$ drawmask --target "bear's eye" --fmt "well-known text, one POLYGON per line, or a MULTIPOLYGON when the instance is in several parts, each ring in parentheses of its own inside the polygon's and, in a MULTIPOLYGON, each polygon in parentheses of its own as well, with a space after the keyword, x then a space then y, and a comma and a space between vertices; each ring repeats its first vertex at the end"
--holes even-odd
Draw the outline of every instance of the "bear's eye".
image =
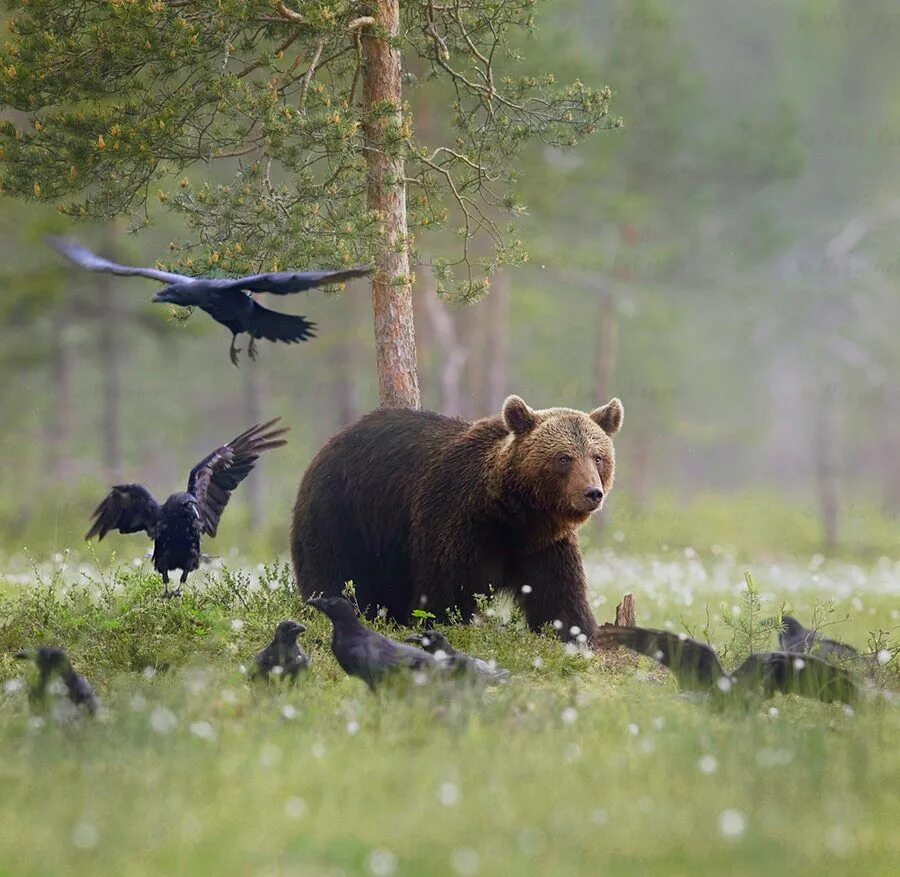
POLYGON ((593 458, 598 467, 602 466, 603 462, 603 459, 601 455, 597 455, 593 458))
POLYGON ((557 461, 560 465, 567 466, 572 462, 572 458, 568 455, 562 453, 557 459, 557 461))

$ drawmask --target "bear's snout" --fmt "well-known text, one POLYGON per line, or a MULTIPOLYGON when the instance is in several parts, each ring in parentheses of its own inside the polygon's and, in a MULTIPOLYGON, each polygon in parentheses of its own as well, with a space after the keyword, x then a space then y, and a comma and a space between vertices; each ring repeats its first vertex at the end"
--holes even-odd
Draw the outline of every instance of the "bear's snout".
POLYGON ((604 494, 602 489, 597 486, 590 486, 583 491, 583 495, 589 505, 594 509, 599 507, 603 499, 604 494))

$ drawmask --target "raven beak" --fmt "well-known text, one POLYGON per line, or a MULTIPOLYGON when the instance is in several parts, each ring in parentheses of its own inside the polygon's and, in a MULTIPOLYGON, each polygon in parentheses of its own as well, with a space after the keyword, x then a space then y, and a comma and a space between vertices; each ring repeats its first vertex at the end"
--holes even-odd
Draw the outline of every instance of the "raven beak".
POLYGON ((32 660, 35 655, 34 650, 25 649, 16 651, 15 658, 21 660, 32 660))
POLYGON ((421 635, 412 635, 405 638, 403 642, 409 643, 413 643, 421 645, 423 638, 421 635))

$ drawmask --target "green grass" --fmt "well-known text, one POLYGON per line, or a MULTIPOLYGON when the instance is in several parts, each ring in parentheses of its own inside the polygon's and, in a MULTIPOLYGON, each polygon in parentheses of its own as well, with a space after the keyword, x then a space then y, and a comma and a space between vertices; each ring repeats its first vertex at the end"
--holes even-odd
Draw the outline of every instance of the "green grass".
MULTIPOLYGON (((891 698, 873 692, 853 710, 783 696, 745 711, 723 712, 681 698, 671 679, 648 662, 605 662, 527 632, 502 604, 478 626, 450 630, 453 642, 512 669, 512 684, 481 693, 437 683, 369 694, 361 682, 344 677, 330 654, 328 622, 300 606, 284 566, 198 574, 183 600, 158 601, 159 583, 142 565, 105 570, 46 562, 0 582, 0 679, 16 679, 24 668, 9 655, 23 645, 49 641, 68 647, 76 667, 92 679, 105 707, 99 720, 73 725, 32 716, 24 689, 0 691, 0 875, 53 874, 344 875, 807 874, 893 874, 900 870, 900 836, 896 829, 900 792, 900 712, 891 698), (250 685, 241 670, 281 617, 300 617, 310 628, 301 640, 313 656, 313 669, 295 688, 250 685)), ((598 617, 607 618, 624 590, 636 594, 639 623, 707 631, 731 667, 748 646, 720 617, 746 621, 742 566, 726 554, 641 558, 609 553, 592 556, 589 569, 598 617)), ((900 566, 886 561, 865 567, 818 560, 754 567, 762 616, 787 604, 804 619, 814 612, 833 623, 826 632, 862 647, 876 638, 884 646, 899 622, 900 566)), ((898 687, 897 658, 879 670, 879 692, 898 687)), ((774 645, 770 633, 758 632, 755 647, 774 645)))

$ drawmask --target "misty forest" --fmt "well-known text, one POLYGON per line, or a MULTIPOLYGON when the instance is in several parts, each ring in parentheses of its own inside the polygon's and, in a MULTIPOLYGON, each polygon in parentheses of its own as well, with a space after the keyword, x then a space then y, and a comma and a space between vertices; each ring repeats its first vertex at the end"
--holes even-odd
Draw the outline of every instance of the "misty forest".
POLYGON ((0 874, 476 875, 897 873, 900 793, 900 344, 900 9, 890 2, 654 0, 6 0, 0 49, 0 633, 0 874))

